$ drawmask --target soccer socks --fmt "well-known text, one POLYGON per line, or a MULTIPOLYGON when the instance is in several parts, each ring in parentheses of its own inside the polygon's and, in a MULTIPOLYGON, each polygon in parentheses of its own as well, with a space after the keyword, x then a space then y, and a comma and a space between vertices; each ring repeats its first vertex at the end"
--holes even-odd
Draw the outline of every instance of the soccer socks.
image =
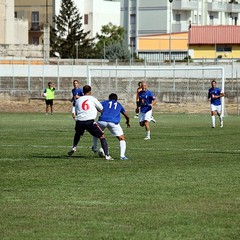
POLYGON ((108 156, 109 154, 108 150, 108 146, 107 142, 105 138, 100 138, 101 145, 103 149, 105 155, 108 156))
POLYGON ((215 127, 215 116, 213 116, 211 117, 212 121, 212 127, 215 127))
POLYGON ((146 138, 150 138, 150 131, 146 131, 146 138))
POLYGON ((124 140, 122 140, 118 143, 120 143, 120 157, 125 157, 126 147, 126 141, 124 140))
POLYGON ((98 138, 94 137, 93 138, 93 150, 96 151, 97 151, 98 147, 98 138))

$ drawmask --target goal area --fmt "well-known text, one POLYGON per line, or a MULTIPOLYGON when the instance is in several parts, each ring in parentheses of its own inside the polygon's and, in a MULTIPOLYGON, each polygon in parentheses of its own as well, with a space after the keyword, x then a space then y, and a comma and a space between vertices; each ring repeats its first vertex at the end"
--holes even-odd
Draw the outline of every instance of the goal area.
MULTIPOLYGON (((155 93, 157 99, 157 103, 154 108, 155 111, 170 113, 203 114, 209 113, 210 109, 210 104, 208 100, 208 90, 211 86, 211 81, 214 80, 217 82, 217 86, 224 92, 225 80, 224 67, 139 67, 108 67, 103 66, 99 67, 88 67, 88 84, 92 86, 93 94, 100 100, 107 99, 110 93, 117 93, 119 100, 126 108, 133 109, 135 108, 136 96, 136 91, 138 86, 138 82, 142 81, 146 81, 148 85, 148 89, 155 93)), ((225 108, 224 97, 222 99, 222 111, 223 115, 226 114, 225 108)))

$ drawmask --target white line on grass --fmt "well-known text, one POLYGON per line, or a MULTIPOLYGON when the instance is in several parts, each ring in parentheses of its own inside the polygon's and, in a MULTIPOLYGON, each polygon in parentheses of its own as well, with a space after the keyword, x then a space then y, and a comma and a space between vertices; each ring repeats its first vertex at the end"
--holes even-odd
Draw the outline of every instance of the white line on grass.
MULTIPOLYGON (((170 151, 176 150, 179 151, 209 151, 209 149, 199 148, 173 148, 160 148, 161 150, 170 151)), ((27 145, 27 147, 38 148, 48 148, 52 146, 48 145, 27 145)), ((141 148, 134 147, 129 149, 138 150, 156 150, 156 148, 150 147, 141 148)), ((1 144, 0 147, 25 147, 25 146, 17 144, 15 145, 5 145, 1 144)), ((229 152, 240 152, 240 149, 226 149, 222 151, 229 152)), ((62 145, 56 146, 54 145, 55 148, 69 148, 72 146, 60 146, 62 145)), ((85 149, 91 149, 91 147, 78 146, 78 148, 85 149)), ((117 147, 115 148, 120 148, 118 147, 117 147)))

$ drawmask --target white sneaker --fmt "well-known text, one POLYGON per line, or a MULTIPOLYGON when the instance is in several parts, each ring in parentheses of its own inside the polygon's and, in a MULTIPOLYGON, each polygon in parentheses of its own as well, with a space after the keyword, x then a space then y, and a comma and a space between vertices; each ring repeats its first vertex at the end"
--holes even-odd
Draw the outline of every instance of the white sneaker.
POLYGON ((215 128, 215 125, 212 125, 212 128, 215 128))
POLYGON ((140 117, 136 114, 134 117, 136 119, 140 117))
POLYGON ((151 120, 153 123, 156 123, 156 121, 152 115, 151 120))
POLYGON ((106 158, 104 159, 109 160, 115 160, 109 155, 104 157, 106 158))
POLYGON ((69 156, 72 156, 75 151, 76 153, 76 147, 72 147, 68 153, 69 156))
POLYGON ((150 137, 145 137, 144 140, 150 140, 150 137))

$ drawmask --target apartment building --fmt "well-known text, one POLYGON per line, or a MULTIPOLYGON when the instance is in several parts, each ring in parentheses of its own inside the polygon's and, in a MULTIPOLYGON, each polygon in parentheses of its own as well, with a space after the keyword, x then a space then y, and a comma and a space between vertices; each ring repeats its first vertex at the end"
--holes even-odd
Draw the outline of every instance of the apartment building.
POLYGON ((189 26, 194 25, 198 26, 211 25, 240 25, 239 16, 240 18, 240 1, 234 0, 174 0, 171 2, 168 0, 121 0, 121 23, 126 30, 126 40, 129 46, 133 47, 137 53, 139 48, 137 38, 141 36, 148 35, 183 32, 188 31, 189 26))
POLYGON ((21 19, 15 19, 14 16, 14 0, 1 0, 0 3, 0 44, 10 45, 13 44, 26 44, 28 41, 27 30, 28 22, 21 19), (21 34, 19 36, 19 33, 23 33, 21 34))
MULTIPOLYGON (((90 31, 90 36, 89 34, 90 39, 95 37, 97 32, 100 33, 101 31, 102 26, 105 25, 109 24, 110 22, 115 25, 120 26, 120 2, 118 1, 104 0, 74 0, 74 3, 78 9, 80 14, 83 18, 83 28, 85 32, 90 31)), ((56 14, 58 15, 60 7, 60 0, 56 0, 56 14)))
POLYGON ((37 45, 39 44, 43 44, 44 40, 44 28, 45 24, 52 24, 53 22, 53 17, 55 14, 55 0, 15 0, 15 8, 14 12, 15 18, 22 19, 27 19, 29 24, 29 30, 28 28, 29 37, 28 35, 29 43, 29 44, 33 44, 37 45))

